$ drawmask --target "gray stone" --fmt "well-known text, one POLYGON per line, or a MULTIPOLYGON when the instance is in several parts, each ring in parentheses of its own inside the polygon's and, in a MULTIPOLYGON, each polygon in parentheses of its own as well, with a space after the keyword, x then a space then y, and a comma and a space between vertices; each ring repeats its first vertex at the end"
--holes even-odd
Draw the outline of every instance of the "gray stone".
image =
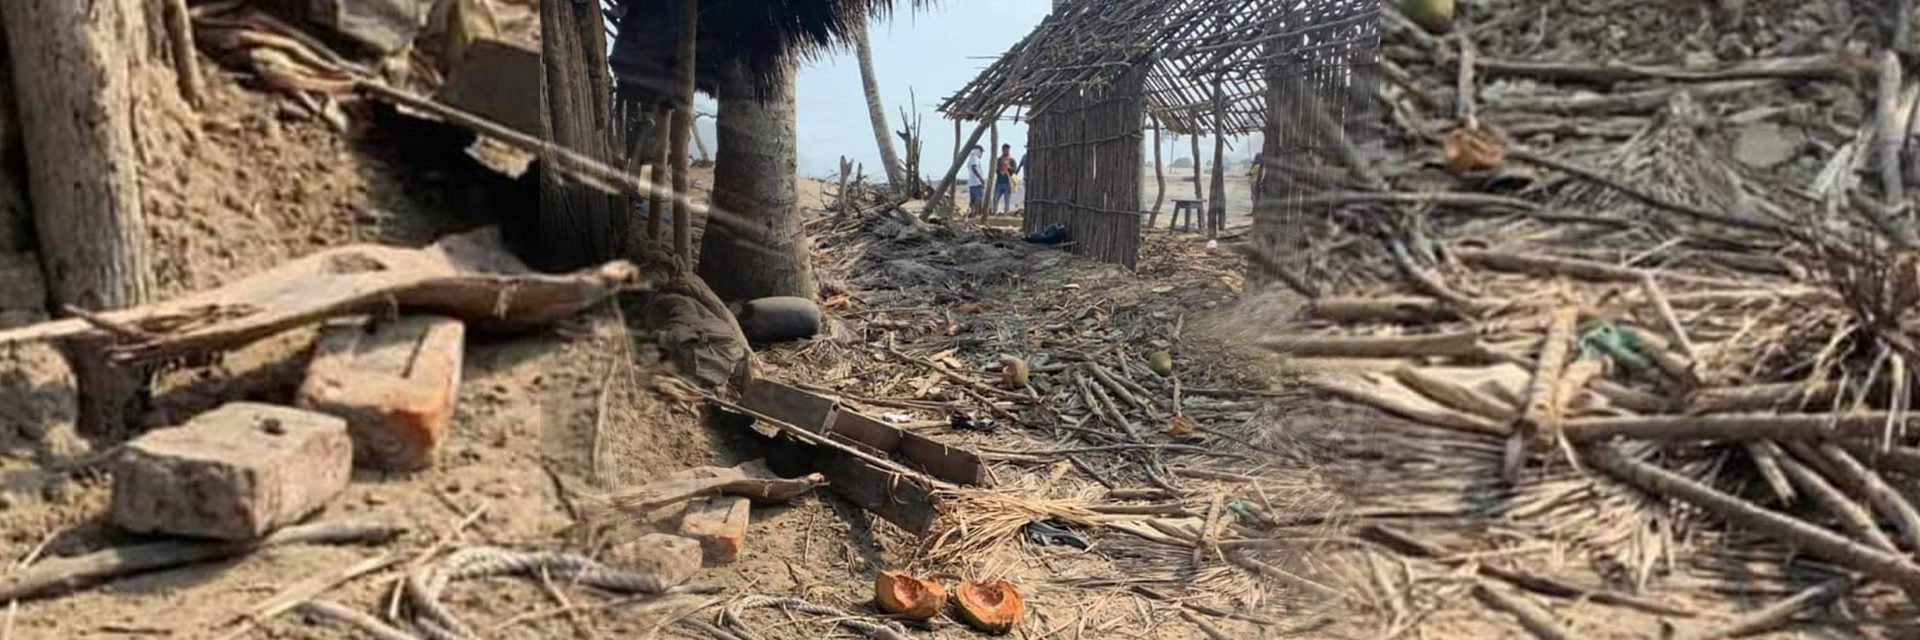
POLYGON ((252 540, 316 512, 348 486, 352 465, 352 444, 344 421, 332 416, 291 408, 251 403, 233 403, 199 416, 181 426, 153 431, 129 443, 114 468, 114 488, 107 520, 129 531, 234 540, 252 540))
POLYGON ((398 52, 410 45, 424 27, 428 6, 418 0, 310 0, 308 6, 310 20, 364 46, 371 52, 384 56, 398 52))
POLYGON ((1803 132, 1783 128, 1774 124, 1759 123, 1740 128, 1734 143, 1733 155, 1740 162, 1752 168, 1773 168, 1785 163, 1798 154, 1805 137, 1803 132))
POLYGON ((613 547, 607 552, 606 559, 614 568, 657 576, 667 587, 684 584, 695 576, 701 567, 702 552, 699 542, 688 538, 668 534, 654 533, 613 547))

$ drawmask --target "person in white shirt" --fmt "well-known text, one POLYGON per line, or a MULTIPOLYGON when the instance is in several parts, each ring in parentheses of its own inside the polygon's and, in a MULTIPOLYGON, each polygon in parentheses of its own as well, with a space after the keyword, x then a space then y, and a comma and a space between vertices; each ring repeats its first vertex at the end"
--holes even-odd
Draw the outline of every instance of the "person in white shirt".
POLYGON ((978 211, 984 202, 985 194, 985 174, 982 167, 983 147, 975 145, 968 150, 968 186, 970 197, 970 208, 978 211))

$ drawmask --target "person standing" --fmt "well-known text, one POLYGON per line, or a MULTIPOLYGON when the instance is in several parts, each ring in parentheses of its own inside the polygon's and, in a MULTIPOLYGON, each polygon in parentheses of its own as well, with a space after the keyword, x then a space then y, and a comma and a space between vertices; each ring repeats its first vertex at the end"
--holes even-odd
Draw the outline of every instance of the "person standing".
POLYGON ((1011 154, 1011 144, 1002 145, 1000 157, 996 160, 996 181, 994 205, 1000 207, 1002 213, 1012 213, 1011 200, 1013 185, 1013 180, 1019 168, 1016 161, 1011 154))
POLYGON ((982 165, 983 147, 975 145, 968 150, 968 188, 970 196, 970 211, 982 211, 985 204, 985 174, 982 165))

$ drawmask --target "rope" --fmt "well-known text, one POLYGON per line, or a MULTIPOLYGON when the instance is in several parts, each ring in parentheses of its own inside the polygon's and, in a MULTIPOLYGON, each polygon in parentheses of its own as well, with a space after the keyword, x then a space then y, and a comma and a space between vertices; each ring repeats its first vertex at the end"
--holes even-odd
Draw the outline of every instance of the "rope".
POLYGON ((477 640, 478 635, 441 602, 440 595, 454 581, 504 575, 534 576, 542 573, 576 583, 622 593, 658 594, 667 591, 668 585, 656 574, 613 569, 586 557, 573 554, 544 552, 534 553, 518 552, 491 547, 474 547, 456 551, 439 563, 418 569, 407 576, 406 596, 414 614, 414 625, 431 640, 477 640))
POLYGON ((896 623, 853 616, 834 608, 791 597, 750 596, 727 607, 722 613, 722 625, 744 640, 764 640, 741 620, 741 613, 747 610, 761 608, 776 608, 830 618, 836 624, 859 632, 866 637, 878 640, 908 640, 905 629, 896 623))

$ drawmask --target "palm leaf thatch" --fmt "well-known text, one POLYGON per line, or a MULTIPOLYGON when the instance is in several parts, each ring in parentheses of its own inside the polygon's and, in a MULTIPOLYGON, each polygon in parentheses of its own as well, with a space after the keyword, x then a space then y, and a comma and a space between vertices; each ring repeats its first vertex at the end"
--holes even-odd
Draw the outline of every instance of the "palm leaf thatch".
MULTIPOLYGON (((723 74, 739 68, 756 80, 777 77, 776 65, 825 53, 846 42, 856 23, 891 13, 895 0, 702 0, 699 4, 698 86, 702 92, 714 93, 723 74)), ((671 16, 680 0, 614 0, 609 13, 615 18, 616 30, 612 64, 620 93, 627 99, 646 101, 666 94, 677 65, 671 16)))

